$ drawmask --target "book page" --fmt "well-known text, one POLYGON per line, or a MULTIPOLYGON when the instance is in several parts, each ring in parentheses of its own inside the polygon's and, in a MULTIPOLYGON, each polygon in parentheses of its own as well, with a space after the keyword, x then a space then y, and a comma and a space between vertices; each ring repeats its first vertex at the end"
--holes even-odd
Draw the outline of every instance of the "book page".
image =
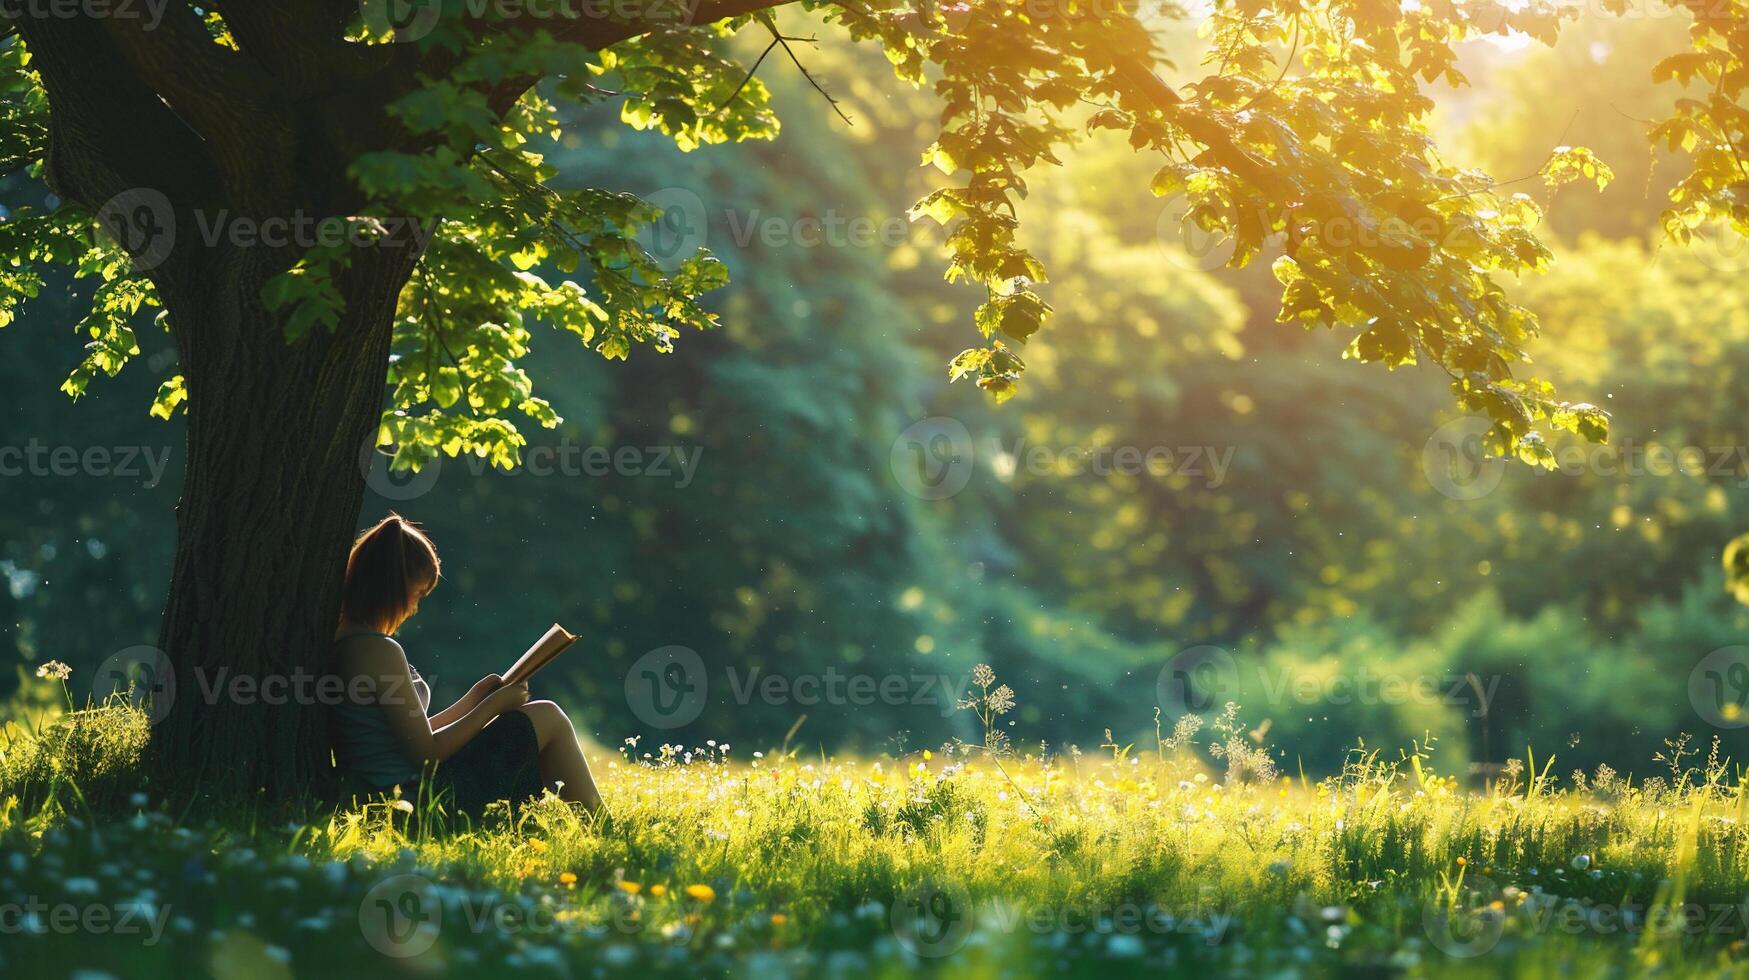
POLYGON ((507 684, 521 683, 526 680, 575 642, 577 637, 555 623, 523 654, 503 676, 507 684))

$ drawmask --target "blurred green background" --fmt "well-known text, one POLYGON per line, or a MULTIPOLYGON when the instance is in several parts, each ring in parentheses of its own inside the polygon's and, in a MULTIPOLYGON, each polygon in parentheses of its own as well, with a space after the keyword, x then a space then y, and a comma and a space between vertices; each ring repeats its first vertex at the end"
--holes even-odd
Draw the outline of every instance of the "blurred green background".
MULTIPOLYGON (((1182 240, 1169 203, 1145 194, 1152 162, 1096 140, 1062 170, 1036 175, 1023 233, 1058 277, 1047 293, 1060 315, 1023 351, 1031 368, 1021 394, 1003 407, 944 377, 979 297, 941 281, 940 229, 904 221, 906 207, 932 185, 917 156, 928 137, 928 99, 894 82, 878 54, 841 45, 812 49, 808 60, 854 121, 846 127, 790 65, 765 66, 786 126, 777 142, 679 152, 663 137, 627 131, 610 107, 581 114, 552 154, 568 180, 698 205, 666 230, 702 237, 734 272, 715 300, 724 328, 610 365, 561 334, 537 335, 536 381, 566 420, 559 430, 528 432, 530 447, 636 447, 644 472, 505 474, 447 459, 427 493, 371 495, 360 526, 392 508, 427 525, 446 558, 446 581, 402 635, 412 659, 448 697, 506 664, 553 619, 585 634, 585 645, 536 682, 597 738, 778 743, 804 714, 793 741, 833 749, 886 751, 974 733, 925 674, 964 679, 982 661, 1018 692, 1009 732, 1021 747, 1152 738, 1161 674, 1184 648, 1216 644, 1235 658, 1230 697, 1290 771, 1329 772, 1358 738, 1390 750, 1433 734, 1445 764, 1555 754, 1557 772, 1602 764, 1645 772, 1666 737, 1722 734, 1743 758, 1743 729, 1719 731, 1690 703, 1689 674, 1708 652, 1741 641, 1746 617, 1722 587, 1720 548, 1749 524, 1743 421, 1749 414, 1749 254, 1659 247, 1654 229, 1666 180, 1638 124, 1679 93, 1645 81, 1677 23, 1578 23, 1554 50, 1481 44, 1468 52, 1470 87, 1442 100, 1439 121, 1465 160, 1507 180, 1534 173, 1556 143, 1591 145, 1619 174, 1607 193, 1575 185, 1556 194, 1546 234, 1560 242, 1555 270, 1517 288, 1545 322, 1538 365, 1567 395, 1611 410, 1616 447, 1701 448, 1703 469, 1589 465, 1553 474, 1506 466, 1494 490, 1469 500, 1439 492, 1440 426, 1452 420, 1440 376, 1344 364, 1346 337, 1278 325, 1268 266, 1218 270, 1219 248, 1182 240), (711 686, 698 717, 682 729, 655 730, 627 704, 626 670, 644 652, 678 644, 699 653, 711 686), (756 670, 788 680, 827 674, 904 678, 901 696, 834 704, 736 693, 756 670), (949 458, 924 444, 922 467, 966 466, 962 491, 921 495, 907 427, 935 417, 963 424, 973 451, 949 458), (1070 448, 1198 453, 1194 472, 1098 472, 1071 464, 1070 448), (1373 676, 1432 682, 1434 699, 1328 698, 1333 682, 1373 676)), ((142 322, 139 362, 72 405, 56 388, 79 356, 66 282, 5 332, 0 387, 8 403, 0 447, 141 447, 170 463, 155 486, 141 457, 133 473, 0 476, 0 622, 17 669, 0 671, 0 695, 48 658, 73 664, 78 688, 109 653, 153 640, 167 576, 182 455, 180 424, 147 417, 152 392, 176 367, 168 335, 142 322)), ((40 199, 45 189, 16 181, 0 187, 7 202, 40 199)))

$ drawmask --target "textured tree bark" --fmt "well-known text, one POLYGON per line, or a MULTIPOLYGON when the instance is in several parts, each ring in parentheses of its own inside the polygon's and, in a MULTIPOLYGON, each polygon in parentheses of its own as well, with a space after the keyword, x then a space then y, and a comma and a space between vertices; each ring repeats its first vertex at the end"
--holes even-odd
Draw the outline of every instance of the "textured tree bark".
MULTIPOLYGON (((395 145, 401 135, 382 107, 414 83, 411 46, 361 47, 341 42, 336 19, 288 9, 262 18, 240 9, 237 28, 250 42, 250 55, 217 45, 193 9, 172 5, 155 32, 115 18, 49 16, 23 18, 20 25, 50 96, 45 176, 55 192, 125 226, 137 209, 112 205, 135 194, 150 202, 152 224, 173 229, 168 249, 151 256, 149 272, 175 336, 187 393, 187 462, 173 571, 159 642, 176 673, 169 711, 154 727, 152 759, 164 787, 233 802, 261 792, 277 799, 320 787, 328 769, 319 678, 335 626, 345 555, 359 515, 365 479, 359 459, 382 411, 394 303, 419 257, 414 235, 356 247, 335 283, 345 305, 338 327, 288 344, 282 319, 264 306, 261 287, 293 264, 311 242, 253 246, 208 231, 216 222, 342 220, 366 207, 345 173, 349 162, 368 149, 395 145)), ((126 226, 110 230, 137 257, 126 226)))
POLYGON ((288 345, 279 319, 261 306, 261 287, 280 267, 270 255, 237 248, 208 252, 190 275, 160 284, 181 352, 188 397, 187 464, 173 574, 159 642, 176 670, 170 710, 155 730, 153 756, 161 781, 178 790, 233 801, 259 791, 276 799, 323 787, 328 770, 324 705, 333 698, 318 684, 336 624, 344 559, 358 521, 365 485, 361 456, 381 416, 393 304, 418 255, 411 244, 357 249, 340 284, 347 304, 340 327, 288 345))
MULTIPOLYGON (((177 230, 175 246, 149 270, 176 338, 188 397, 188 457, 172 583, 159 639, 177 674, 172 705, 154 733, 154 757, 163 781, 231 801, 259 791, 281 798, 320 784, 326 768, 322 709, 314 686, 337 621, 340 579, 366 485, 360 457, 382 409, 394 303, 418 259, 417 234, 356 247, 336 284, 345 304, 339 327, 287 344, 282 323, 261 301, 262 285, 297 261, 301 250, 198 241, 200 224, 218 219, 339 219, 372 208, 348 175, 348 164, 372 149, 419 153, 436 143, 404 132, 387 106, 451 69, 461 56, 447 46, 363 45, 345 39, 358 0, 284 0, 226 5, 222 17, 234 43, 218 44, 204 11, 172 3, 152 31, 135 19, 32 9, 16 20, 47 90, 50 111, 43 173, 54 192, 100 216, 122 196, 148 192, 177 230)), ((649 30, 638 23, 582 18, 566 22, 562 34, 583 47, 600 48, 649 30)), ((481 84, 490 108, 505 113, 537 79, 518 76, 481 84)), ((786 0, 705 0, 693 22, 699 26, 786 0)))

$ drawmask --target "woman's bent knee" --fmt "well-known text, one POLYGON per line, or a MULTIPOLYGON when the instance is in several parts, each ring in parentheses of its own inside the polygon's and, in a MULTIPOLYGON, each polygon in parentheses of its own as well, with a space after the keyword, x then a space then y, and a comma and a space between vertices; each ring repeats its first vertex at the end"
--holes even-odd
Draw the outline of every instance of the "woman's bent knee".
POLYGON ((543 748, 558 738, 573 737, 572 728, 568 717, 560 706, 553 701, 542 700, 528 702, 517 709, 527 715, 533 723, 540 743, 543 748))
POLYGON ((538 700, 525 703, 520 709, 538 720, 570 722, 561 707, 555 702, 548 700, 538 700))

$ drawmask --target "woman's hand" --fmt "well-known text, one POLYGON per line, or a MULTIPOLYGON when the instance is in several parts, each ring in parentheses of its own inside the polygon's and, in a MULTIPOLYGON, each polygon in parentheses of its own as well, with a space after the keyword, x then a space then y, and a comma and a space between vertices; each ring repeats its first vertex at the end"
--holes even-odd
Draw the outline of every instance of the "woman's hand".
POLYGON ((501 686, 486 697, 485 704, 493 716, 519 707, 527 703, 530 698, 529 684, 525 681, 518 684, 506 685, 501 686))
POLYGON ((468 692, 464 699, 464 703, 470 706, 479 704, 490 695, 502 687, 504 683, 503 678, 496 674, 488 674, 473 685, 468 692))
POLYGON ((442 762, 459 750, 497 716, 526 704, 530 698, 528 683, 506 684, 497 675, 490 675, 474 685, 466 697, 471 698, 479 694, 479 701, 461 712, 460 716, 429 727, 428 748, 416 757, 418 761, 442 762))

